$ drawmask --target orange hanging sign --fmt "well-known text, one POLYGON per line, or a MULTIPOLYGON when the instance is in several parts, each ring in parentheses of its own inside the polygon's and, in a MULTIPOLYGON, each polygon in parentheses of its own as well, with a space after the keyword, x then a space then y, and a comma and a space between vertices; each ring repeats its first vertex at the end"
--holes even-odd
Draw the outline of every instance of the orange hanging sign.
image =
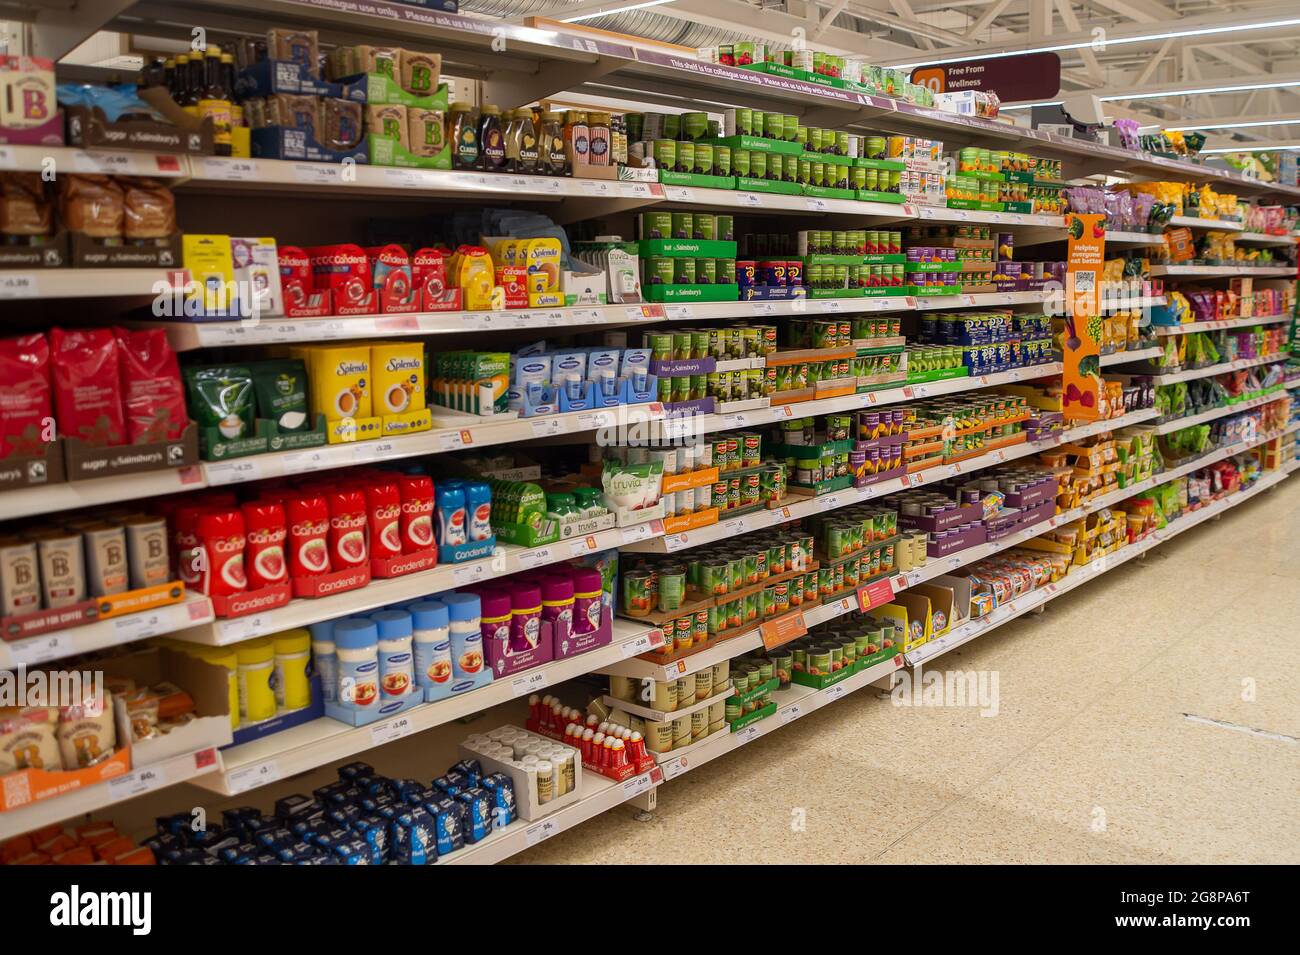
POLYGON ((1068 241, 1066 287, 1065 292, 1066 326, 1063 344, 1063 386, 1062 411, 1067 420, 1093 421, 1100 418, 1099 402, 1101 391, 1100 346, 1101 328, 1100 297, 1104 263, 1104 216, 1100 214, 1068 214, 1067 219, 1068 241))

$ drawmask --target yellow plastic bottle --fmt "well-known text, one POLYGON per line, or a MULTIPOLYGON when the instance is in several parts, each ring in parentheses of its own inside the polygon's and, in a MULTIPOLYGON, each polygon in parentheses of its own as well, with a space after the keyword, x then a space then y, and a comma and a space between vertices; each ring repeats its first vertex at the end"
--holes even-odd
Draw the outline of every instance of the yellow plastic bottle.
POLYGON ((239 706, 241 719, 246 722, 256 722, 272 718, 276 712, 276 698, 273 686, 275 648, 271 638, 258 638, 235 645, 238 663, 239 706))
POLYGON ((311 635, 307 629, 294 629, 273 636, 274 658, 274 689, 275 703, 280 710, 295 710, 311 705, 309 670, 311 655, 311 635))

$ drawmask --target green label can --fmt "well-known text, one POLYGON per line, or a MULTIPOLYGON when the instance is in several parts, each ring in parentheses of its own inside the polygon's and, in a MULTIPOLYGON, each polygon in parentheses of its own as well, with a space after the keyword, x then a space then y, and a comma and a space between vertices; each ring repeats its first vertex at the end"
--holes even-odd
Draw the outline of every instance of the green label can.
POLYGON ((693 172, 703 175, 712 175, 714 171, 714 150, 712 144, 702 143, 694 143, 694 163, 693 172))
POLYGON ((690 173, 694 171, 695 155, 695 144, 690 141, 680 141, 677 145, 677 160, 676 171, 684 173, 690 173))
POLYGON ((646 278, 650 284, 672 284, 674 277, 674 259, 664 256, 650 256, 647 260, 646 278))
POLYGON ((656 164, 661 169, 672 171, 677 168, 677 142, 669 139, 655 140, 653 153, 656 164))
MULTIPOLYGON (((749 174, 752 178, 759 179, 766 179, 768 176, 769 162, 769 158, 767 153, 760 151, 755 151, 750 153, 750 167, 749 174)), ((780 157, 776 157, 776 161, 780 162, 780 157)))
POLYGON ((691 239, 693 231, 693 217, 692 213, 681 213, 675 212, 671 214, 672 239, 691 239))
POLYGON ((719 145, 713 146, 714 158, 714 174, 725 177, 731 175, 732 157, 732 151, 730 147, 719 145))
POLYGON ((790 155, 782 156, 782 181, 789 182, 799 182, 799 157, 790 155))
POLYGON ((673 267, 673 280, 675 284, 683 284, 692 285, 696 283, 696 260, 691 257, 677 257, 672 259, 673 267))
POLYGON ((708 129, 708 114, 704 112, 688 112, 680 114, 681 131, 684 139, 695 140, 706 137, 708 129))
POLYGON ((737 176, 742 177, 749 177, 751 174, 751 151, 743 149, 733 149, 732 154, 731 161, 733 173, 737 176))
POLYGON ((708 213, 695 213, 692 218, 693 226, 693 238, 700 240, 712 240, 716 238, 716 216, 708 213))
POLYGON ((640 238, 645 239, 662 239, 671 238, 672 220, 671 213, 663 212, 642 212, 639 217, 640 227, 640 238))
POLYGON ((714 284, 718 282, 717 264, 717 260, 711 259, 696 259, 696 270, 697 282, 700 284, 714 284))
POLYGON ((784 136, 785 118, 783 114, 777 113, 763 113, 763 137, 768 139, 783 140, 784 136))

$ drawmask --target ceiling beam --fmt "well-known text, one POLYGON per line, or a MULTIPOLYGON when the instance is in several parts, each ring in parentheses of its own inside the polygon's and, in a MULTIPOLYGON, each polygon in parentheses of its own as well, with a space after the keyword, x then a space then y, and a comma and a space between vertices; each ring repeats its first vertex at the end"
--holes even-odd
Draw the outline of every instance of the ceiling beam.
POLYGON ((997 0, 988 6, 980 16, 962 35, 967 39, 978 36, 991 26, 996 19, 1003 13, 1010 4, 1012 0, 997 0))
MULTIPOLYGON (((1105 82, 1105 72, 1102 68, 1094 51, 1088 47, 1077 51, 1083 62, 1088 76, 1093 83, 1099 85, 1105 82)), ((1055 0, 1058 11, 1067 30, 1076 33, 1081 32, 1081 25, 1071 5, 1071 0, 1055 0)))
MULTIPOLYGON (((816 41, 830 28, 834 20, 844 9, 848 4, 849 0, 836 0, 835 4, 825 13, 821 15, 820 22, 808 37, 809 41, 816 41)), ((815 12, 817 8, 814 4, 809 4, 810 11, 815 12)))
POLYGON ((1135 87, 1142 87, 1151 79, 1162 62, 1170 52, 1175 42, 1173 39, 1166 39, 1156 53, 1143 68, 1134 81, 1135 87))
POLYGON ((1053 30, 1053 5, 1051 0, 1028 0, 1028 18, 1029 28, 1028 35, 1031 40, 1042 40, 1051 35, 1053 30))
POLYGON ((1093 5, 1138 22, 1171 22, 1179 19, 1179 12, 1155 0, 1088 0, 1093 5))

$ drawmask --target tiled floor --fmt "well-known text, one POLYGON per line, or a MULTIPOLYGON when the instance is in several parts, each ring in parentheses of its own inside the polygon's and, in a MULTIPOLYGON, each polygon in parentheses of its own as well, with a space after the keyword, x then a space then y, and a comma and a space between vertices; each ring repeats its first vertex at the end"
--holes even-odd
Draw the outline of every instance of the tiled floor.
POLYGON ((976 708, 899 707, 873 690, 860 691, 662 786, 653 820, 638 823, 624 806, 554 838, 513 860, 538 863, 905 862, 1061 862, 1300 863, 1300 691, 1300 480, 1293 479, 1049 604, 1045 614, 1024 616, 937 660, 934 669, 997 672, 998 714, 983 717, 976 708), (1231 724, 1238 730, 1187 719, 1185 713, 1231 724))

